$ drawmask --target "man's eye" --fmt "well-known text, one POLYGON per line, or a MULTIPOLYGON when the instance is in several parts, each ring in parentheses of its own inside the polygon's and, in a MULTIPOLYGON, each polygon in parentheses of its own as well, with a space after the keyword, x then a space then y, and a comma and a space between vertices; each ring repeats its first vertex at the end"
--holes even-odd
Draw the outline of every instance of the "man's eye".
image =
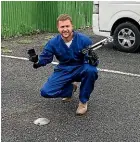
POLYGON ((70 26, 67 25, 66 27, 68 28, 70 26))

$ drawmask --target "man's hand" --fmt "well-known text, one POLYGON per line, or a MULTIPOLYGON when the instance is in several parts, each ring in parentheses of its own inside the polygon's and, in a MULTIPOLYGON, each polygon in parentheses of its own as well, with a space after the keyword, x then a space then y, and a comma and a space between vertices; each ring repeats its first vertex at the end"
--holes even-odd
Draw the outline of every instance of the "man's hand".
POLYGON ((38 54, 37 56, 34 49, 30 49, 29 51, 28 49, 29 61, 36 63, 37 61, 38 63, 38 54))
POLYGON ((40 64, 36 62, 36 63, 33 64, 33 68, 36 69, 42 66, 40 64))
POLYGON ((29 57, 29 61, 34 62, 34 63, 38 62, 38 55, 33 55, 35 56, 31 56, 29 57))
POLYGON ((99 58, 97 54, 92 50, 92 49, 88 51, 88 60, 89 64, 93 65, 94 66, 98 66, 99 62, 99 58))
POLYGON ((37 56, 34 49, 30 49, 29 51, 28 49, 29 61, 33 62, 33 68, 36 69, 42 66, 38 63, 38 54, 37 56))

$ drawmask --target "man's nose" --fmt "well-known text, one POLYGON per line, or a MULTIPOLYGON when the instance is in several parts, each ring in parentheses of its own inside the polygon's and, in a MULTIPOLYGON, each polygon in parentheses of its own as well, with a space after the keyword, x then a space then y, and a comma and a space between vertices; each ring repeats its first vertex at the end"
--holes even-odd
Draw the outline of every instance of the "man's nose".
POLYGON ((63 31, 64 29, 66 32, 67 28, 68 27, 64 27, 63 31))

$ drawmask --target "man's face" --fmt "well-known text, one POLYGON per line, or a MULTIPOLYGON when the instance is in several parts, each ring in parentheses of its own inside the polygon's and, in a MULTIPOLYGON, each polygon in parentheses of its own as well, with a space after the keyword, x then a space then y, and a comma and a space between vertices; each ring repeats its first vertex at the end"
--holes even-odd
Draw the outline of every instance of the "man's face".
POLYGON ((66 20, 64 21, 59 21, 57 26, 58 30, 62 36, 63 38, 67 38, 70 37, 73 30, 73 26, 71 22, 69 21, 71 20, 66 20))

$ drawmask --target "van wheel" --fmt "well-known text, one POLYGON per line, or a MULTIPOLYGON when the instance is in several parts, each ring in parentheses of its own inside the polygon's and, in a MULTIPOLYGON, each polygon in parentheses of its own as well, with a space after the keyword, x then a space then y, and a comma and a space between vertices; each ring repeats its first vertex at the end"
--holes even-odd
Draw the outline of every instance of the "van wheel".
POLYGON ((133 24, 128 22, 120 24, 115 30, 114 33, 114 44, 116 48, 120 51, 127 52, 131 52, 131 53, 136 51, 139 48, 140 44, 140 32, 137 27, 133 24))

